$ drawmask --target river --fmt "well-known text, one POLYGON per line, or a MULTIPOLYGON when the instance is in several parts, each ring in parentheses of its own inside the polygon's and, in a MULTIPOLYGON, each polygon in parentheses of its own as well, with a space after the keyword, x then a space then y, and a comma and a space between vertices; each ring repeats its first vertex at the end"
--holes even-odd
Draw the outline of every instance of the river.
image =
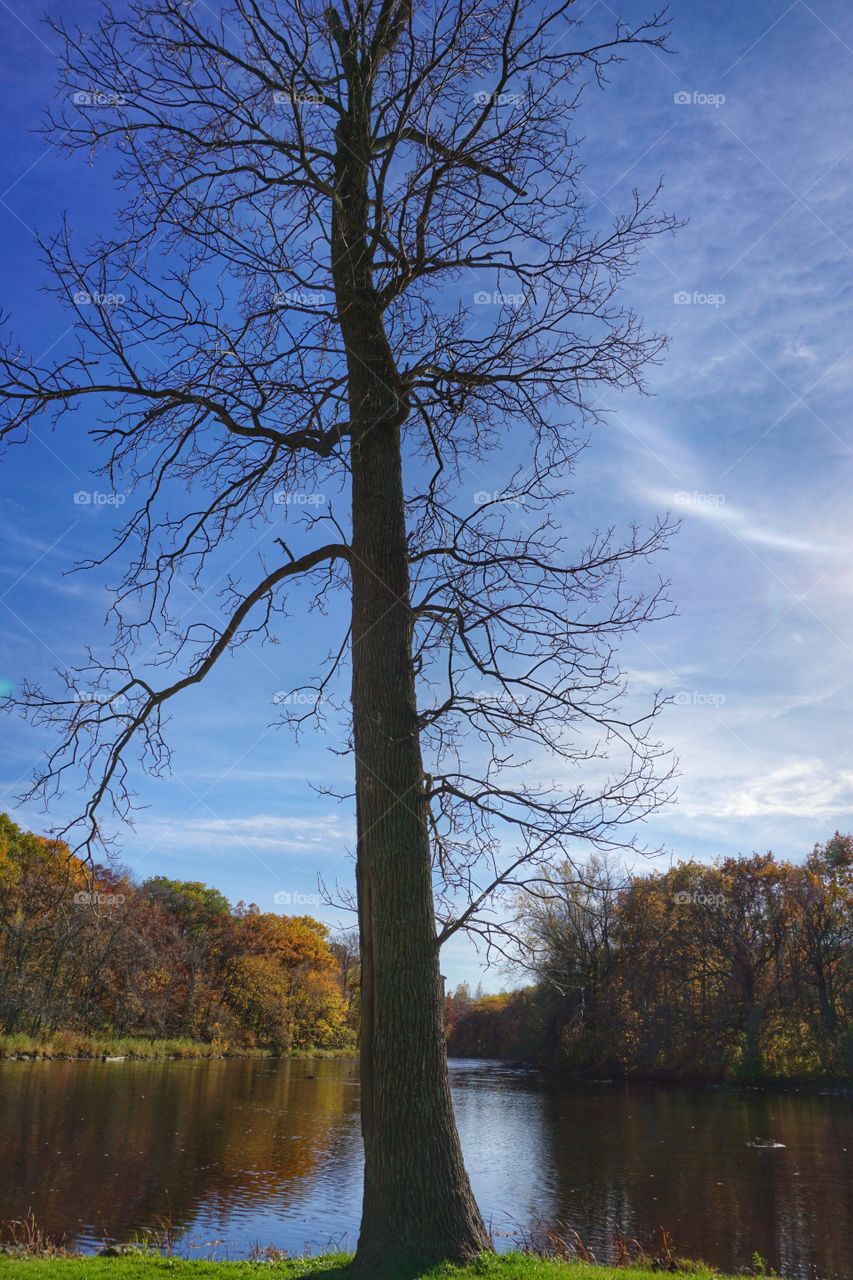
MULTIPOLYGON (((298 1252, 354 1246, 359 1216, 361 1164, 356 1063, 332 1061, 227 1060, 150 1062, 0 1062, 0 1220, 22 1217, 31 1208, 40 1227, 88 1251, 151 1230, 169 1231, 179 1254, 238 1258, 261 1244, 298 1252)), ((762 1092, 755 1090, 708 1090, 608 1083, 553 1086, 532 1074, 490 1062, 452 1060, 451 1067, 458 1122, 475 1193, 499 1248, 506 1248, 537 1221, 567 1223, 601 1259, 616 1232, 648 1242, 662 1226, 680 1251, 728 1270, 750 1262, 754 1249, 792 1280, 853 1280, 853 1092, 762 1092)))

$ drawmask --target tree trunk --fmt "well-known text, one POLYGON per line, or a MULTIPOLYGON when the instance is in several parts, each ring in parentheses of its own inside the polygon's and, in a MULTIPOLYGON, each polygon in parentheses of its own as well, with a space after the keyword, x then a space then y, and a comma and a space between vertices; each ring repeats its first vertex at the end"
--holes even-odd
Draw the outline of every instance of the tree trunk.
POLYGON ((370 1275, 391 1264, 396 1273, 444 1259, 467 1261, 490 1246, 465 1170, 451 1103, 434 913, 427 807, 416 713, 400 430, 408 410, 388 341, 372 278, 367 232, 367 119, 354 108, 340 126, 332 234, 333 273, 348 365, 352 487, 352 689, 357 809, 357 879, 362 975, 360 1055, 365 1172, 363 1210, 355 1267, 370 1275))
POLYGON ((381 1263, 427 1263, 446 1258, 465 1261, 489 1245, 465 1172, 451 1104, 434 915, 425 793, 416 719, 398 428, 369 430, 353 451, 353 708, 355 728, 359 908, 362 960, 361 1075, 365 1173, 363 1213, 357 1260, 368 1270, 381 1263))

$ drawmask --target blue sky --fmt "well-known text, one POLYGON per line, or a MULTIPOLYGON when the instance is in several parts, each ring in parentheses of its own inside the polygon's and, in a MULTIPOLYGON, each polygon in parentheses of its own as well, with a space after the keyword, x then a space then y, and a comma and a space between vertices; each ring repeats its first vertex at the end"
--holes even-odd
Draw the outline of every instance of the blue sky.
MULTIPOLYGON (((647 250, 626 296, 672 342, 664 364, 650 374, 651 397, 605 397, 611 416, 581 460, 566 518, 581 527, 651 519, 668 508, 684 518, 664 565, 680 615, 631 640, 621 654, 639 692, 662 688, 675 699, 660 721, 663 735, 681 759, 678 801, 648 823, 647 838, 682 858, 767 850, 797 860, 836 829, 853 827, 853 663, 850 548, 853 445, 849 406, 853 380, 853 13, 841 0, 749 5, 682 0, 672 7, 674 56, 639 50, 612 74, 607 92, 590 91, 580 117, 587 198, 600 218, 664 176, 663 204, 689 224, 647 250)), ((159 782, 138 778, 146 809, 122 840, 122 857, 138 873, 199 878, 264 908, 307 910, 333 922, 339 914, 313 902, 317 874, 351 883, 352 811, 311 789, 326 783, 347 790, 351 762, 329 751, 341 742, 312 735, 297 744, 276 727, 275 693, 297 680, 308 659, 334 642, 339 616, 320 626, 291 619, 277 647, 243 649, 173 711, 174 776, 159 782)), ((86 644, 106 641, 104 578, 63 573, 105 541, 116 517, 115 505, 74 503, 74 493, 104 490, 89 472, 95 457, 82 413, 67 427, 7 456, 0 471, 2 678, 13 686, 79 659, 86 644)), ((117 201, 107 164, 62 158, 33 131, 55 88, 54 39, 21 0, 0 5, 6 113, 0 172, 4 288, 2 306, 23 346, 39 356, 64 342, 69 318, 48 295, 31 229, 50 232, 66 209, 82 241, 108 225, 117 201)), ((14 802, 45 739, 17 721, 0 722, 2 802, 23 824, 43 830, 50 818, 14 802)), ((456 938, 442 963, 451 983, 482 976, 471 945, 456 938)), ((86 28, 98 8, 69 0, 62 15, 86 28)), ((579 1, 576 12, 604 19, 610 6, 579 1)), ((499 477, 485 471, 474 487, 491 490, 499 477)), ((491 970, 484 985, 499 988, 507 979, 491 970)), ((69 796, 49 816, 60 819, 74 800, 69 796)))

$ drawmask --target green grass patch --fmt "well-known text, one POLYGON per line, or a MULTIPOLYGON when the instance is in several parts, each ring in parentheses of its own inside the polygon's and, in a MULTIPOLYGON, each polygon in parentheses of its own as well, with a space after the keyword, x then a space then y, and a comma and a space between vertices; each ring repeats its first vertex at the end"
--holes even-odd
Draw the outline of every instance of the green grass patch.
POLYGON ((319 1048, 301 1048, 292 1050, 284 1056, 292 1060, 313 1060, 317 1059, 338 1060, 347 1060, 358 1061, 359 1055, 357 1047, 349 1046, 349 1047, 329 1049, 319 1048))
POLYGON ((276 1055, 267 1049, 241 1046, 224 1040, 205 1042, 183 1037, 162 1039, 128 1036, 92 1035, 71 1031, 58 1032, 34 1037, 22 1033, 0 1034, 0 1059, 83 1059, 124 1058, 137 1060, 222 1058, 227 1057, 269 1057, 278 1056, 300 1059, 351 1059, 357 1056, 355 1049, 322 1049, 302 1048, 285 1055, 276 1055))
MULTIPOLYGON (((177 1259, 138 1252, 113 1258, 0 1258, 0 1280, 99 1280, 165 1280, 168 1276, 181 1280, 244 1280, 264 1274, 272 1274, 279 1280, 302 1280, 311 1276, 323 1280, 347 1280, 349 1255, 333 1255, 309 1259, 284 1259, 229 1262, 194 1259, 177 1259)), ((548 1260, 527 1255, 511 1254, 498 1257, 486 1255, 470 1266, 462 1268, 445 1264, 422 1273, 418 1280, 660 1280, 661 1271, 639 1267, 621 1268, 548 1260)), ((726 1280, 719 1272, 697 1264, 688 1271, 694 1280, 726 1280)), ((415 1280, 410 1274, 387 1271, 380 1280, 415 1280)))
POLYGON ((209 1058, 231 1056, 269 1056, 269 1051, 255 1048, 243 1048, 225 1041, 201 1042, 184 1037, 160 1039, 129 1036, 91 1035, 70 1031, 59 1031, 51 1034, 34 1036, 18 1033, 0 1035, 0 1059, 18 1058, 77 1059, 114 1057, 136 1059, 179 1058, 209 1058))

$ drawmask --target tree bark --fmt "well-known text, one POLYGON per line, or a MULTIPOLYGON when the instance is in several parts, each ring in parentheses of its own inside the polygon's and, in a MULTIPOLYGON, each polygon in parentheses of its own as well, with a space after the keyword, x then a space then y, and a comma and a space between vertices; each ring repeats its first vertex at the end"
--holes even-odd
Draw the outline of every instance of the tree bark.
POLYGON ((442 1015, 442 991, 435 929, 424 781, 416 721, 398 427, 376 427, 353 448, 353 708, 355 729, 359 912, 362 955, 361 1078, 365 1169, 363 1214, 356 1262, 369 1269, 381 1262, 421 1264, 443 1259, 467 1260, 490 1245, 470 1189, 452 1111, 442 1015))
POLYGON ((348 366, 352 488, 352 687, 357 813, 357 880, 362 974, 360 1056, 365 1169, 363 1211, 355 1267, 370 1275, 391 1264, 397 1273, 441 1260, 467 1261, 490 1246, 465 1170, 451 1102, 434 913, 426 795, 417 723, 400 431, 408 411, 373 283, 367 232, 368 150, 367 111, 359 112, 357 89, 352 89, 350 115, 339 125, 332 231, 333 272, 348 366))

